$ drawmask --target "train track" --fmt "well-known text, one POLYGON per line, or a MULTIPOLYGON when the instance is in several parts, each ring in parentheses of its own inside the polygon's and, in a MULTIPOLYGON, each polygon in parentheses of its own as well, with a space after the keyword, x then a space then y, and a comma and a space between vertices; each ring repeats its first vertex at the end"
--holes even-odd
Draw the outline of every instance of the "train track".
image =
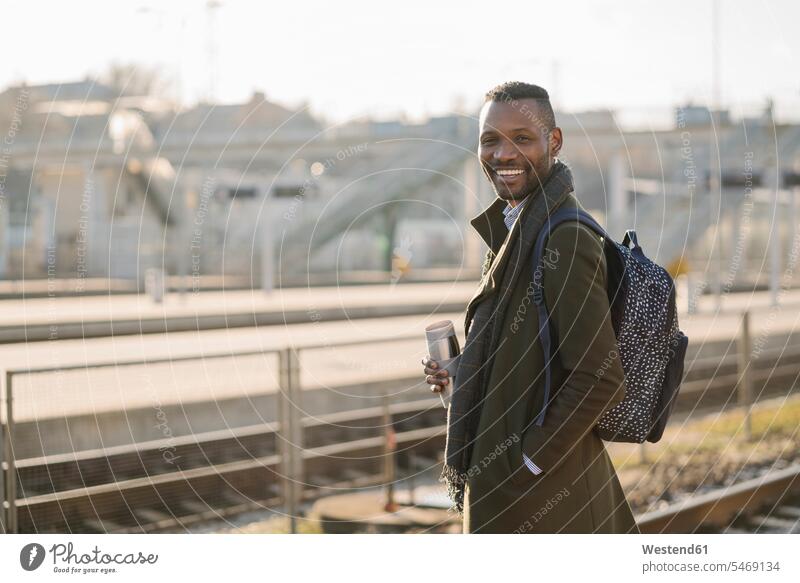
POLYGON ((641 515, 636 519, 642 533, 650 534, 661 533, 800 533, 800 464, 785 469, 771 471, 759 477, 693 497, 661 510, 641 515))
MULTIPOLYGON (((58 533, 114 532, 121 533, 162 531, 265 508, 277 508, 283 504, 278 424, 264 424, 120 447, 22 460, 17 461, 17 532, 58 533), (163 456, 167 445, 171 455, 163 456)), ((307 500, 342 490, 381 484, 384 477, 385 445, 383 408, 377 407, 303 420, 304 436, 302 498, 307 500)), ((444 412, 438 399, 391 405, 390 413, 396 434, 398 464, 404 467, 411 457, 425 467, 434 466, 445 445, 444 412)))

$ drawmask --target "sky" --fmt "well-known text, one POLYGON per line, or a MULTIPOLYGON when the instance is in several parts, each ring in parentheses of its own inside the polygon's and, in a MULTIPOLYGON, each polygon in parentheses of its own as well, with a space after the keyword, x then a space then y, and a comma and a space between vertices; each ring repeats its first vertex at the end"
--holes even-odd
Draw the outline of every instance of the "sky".
MULTIPOLYGON (((269 99, 294 107, 307 104, 313 112, 335 122, 362 116, 415 119, 476 107, 487 89, 506 80, 522 80, 546 86, 558 108, 569 111, 604 108, 641 110, 670 107, 681 102, 709 103, 712 95, 712 0, 609 0, 513 1, 499 2, 411 0, 390 3, 316 0, 287 2, 220 0, 218 8, 209 11, 206 0, 4 1, 3 39, 7 57, 0 68, 0 87, 25 81, 31 84, 68 81, 102 73, 111 62, 157 67, 172 83, 174 95, 188 105, 207 98, 226 103, 245 101, 255 91, 263 91, 269 99)), ((758 107, 771 97, 780 106, 800 108, 800 37, 794 30, 800 20, 800 3, 795 0, 719 0, 721 104, 734 108, 758 107)))

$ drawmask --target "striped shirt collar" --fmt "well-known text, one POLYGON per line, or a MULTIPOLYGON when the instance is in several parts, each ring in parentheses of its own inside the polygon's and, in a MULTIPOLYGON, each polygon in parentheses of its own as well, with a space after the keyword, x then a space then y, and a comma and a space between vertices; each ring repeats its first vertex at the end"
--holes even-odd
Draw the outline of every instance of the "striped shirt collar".
POLYGON ((504 222, 508 230, 510 231, 514 223, 518 217, 522 210, 529 197, 527 197, 524 199, 513 208, 509 203, 503 210, 504 218, 504 222))

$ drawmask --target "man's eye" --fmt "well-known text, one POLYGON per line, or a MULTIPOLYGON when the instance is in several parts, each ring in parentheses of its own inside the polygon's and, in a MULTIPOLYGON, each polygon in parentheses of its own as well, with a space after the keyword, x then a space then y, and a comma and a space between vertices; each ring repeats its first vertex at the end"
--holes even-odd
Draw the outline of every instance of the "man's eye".
POLYGON ((494 139, 486 139, 481 141, 481 144, 485 146, 488 145, 490 145, 496 142, 496 140, 494 139))
POLYGON ((518 142, 525 142, 530 141, 530 138, 526 136, 518 136, 517 139, 518 142))

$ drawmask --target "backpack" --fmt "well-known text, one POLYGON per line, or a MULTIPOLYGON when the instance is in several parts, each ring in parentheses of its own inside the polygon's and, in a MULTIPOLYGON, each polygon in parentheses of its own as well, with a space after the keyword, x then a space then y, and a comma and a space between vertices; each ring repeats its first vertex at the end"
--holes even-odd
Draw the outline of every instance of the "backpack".
POLYGON ((542 425, 550 396, 552 351, 548 314, 542 285, 544 245, 551 231, 562 222, 577 220, 604 238, 604 252, 607 262, 608 293, 612 324, 617 340, 618 352, 625 375, 627 389, 623 401, 607 411, 599 420, 594 429, 601 438, 607 441, 641 443, 645 441, 656 442, 660 439, 674 406, 683 376, 684 362, 688 339, 678 327, 674 282, 666 270, 646 257, 633 230, 627 230, 621 245, 613 241, 591 215, 579 208, 566 208, 555 211, 539 233, 534 248, 533 300, 539 315, 539 336, 545 356, 545 385, 544 404, 534 423, 542 425))

